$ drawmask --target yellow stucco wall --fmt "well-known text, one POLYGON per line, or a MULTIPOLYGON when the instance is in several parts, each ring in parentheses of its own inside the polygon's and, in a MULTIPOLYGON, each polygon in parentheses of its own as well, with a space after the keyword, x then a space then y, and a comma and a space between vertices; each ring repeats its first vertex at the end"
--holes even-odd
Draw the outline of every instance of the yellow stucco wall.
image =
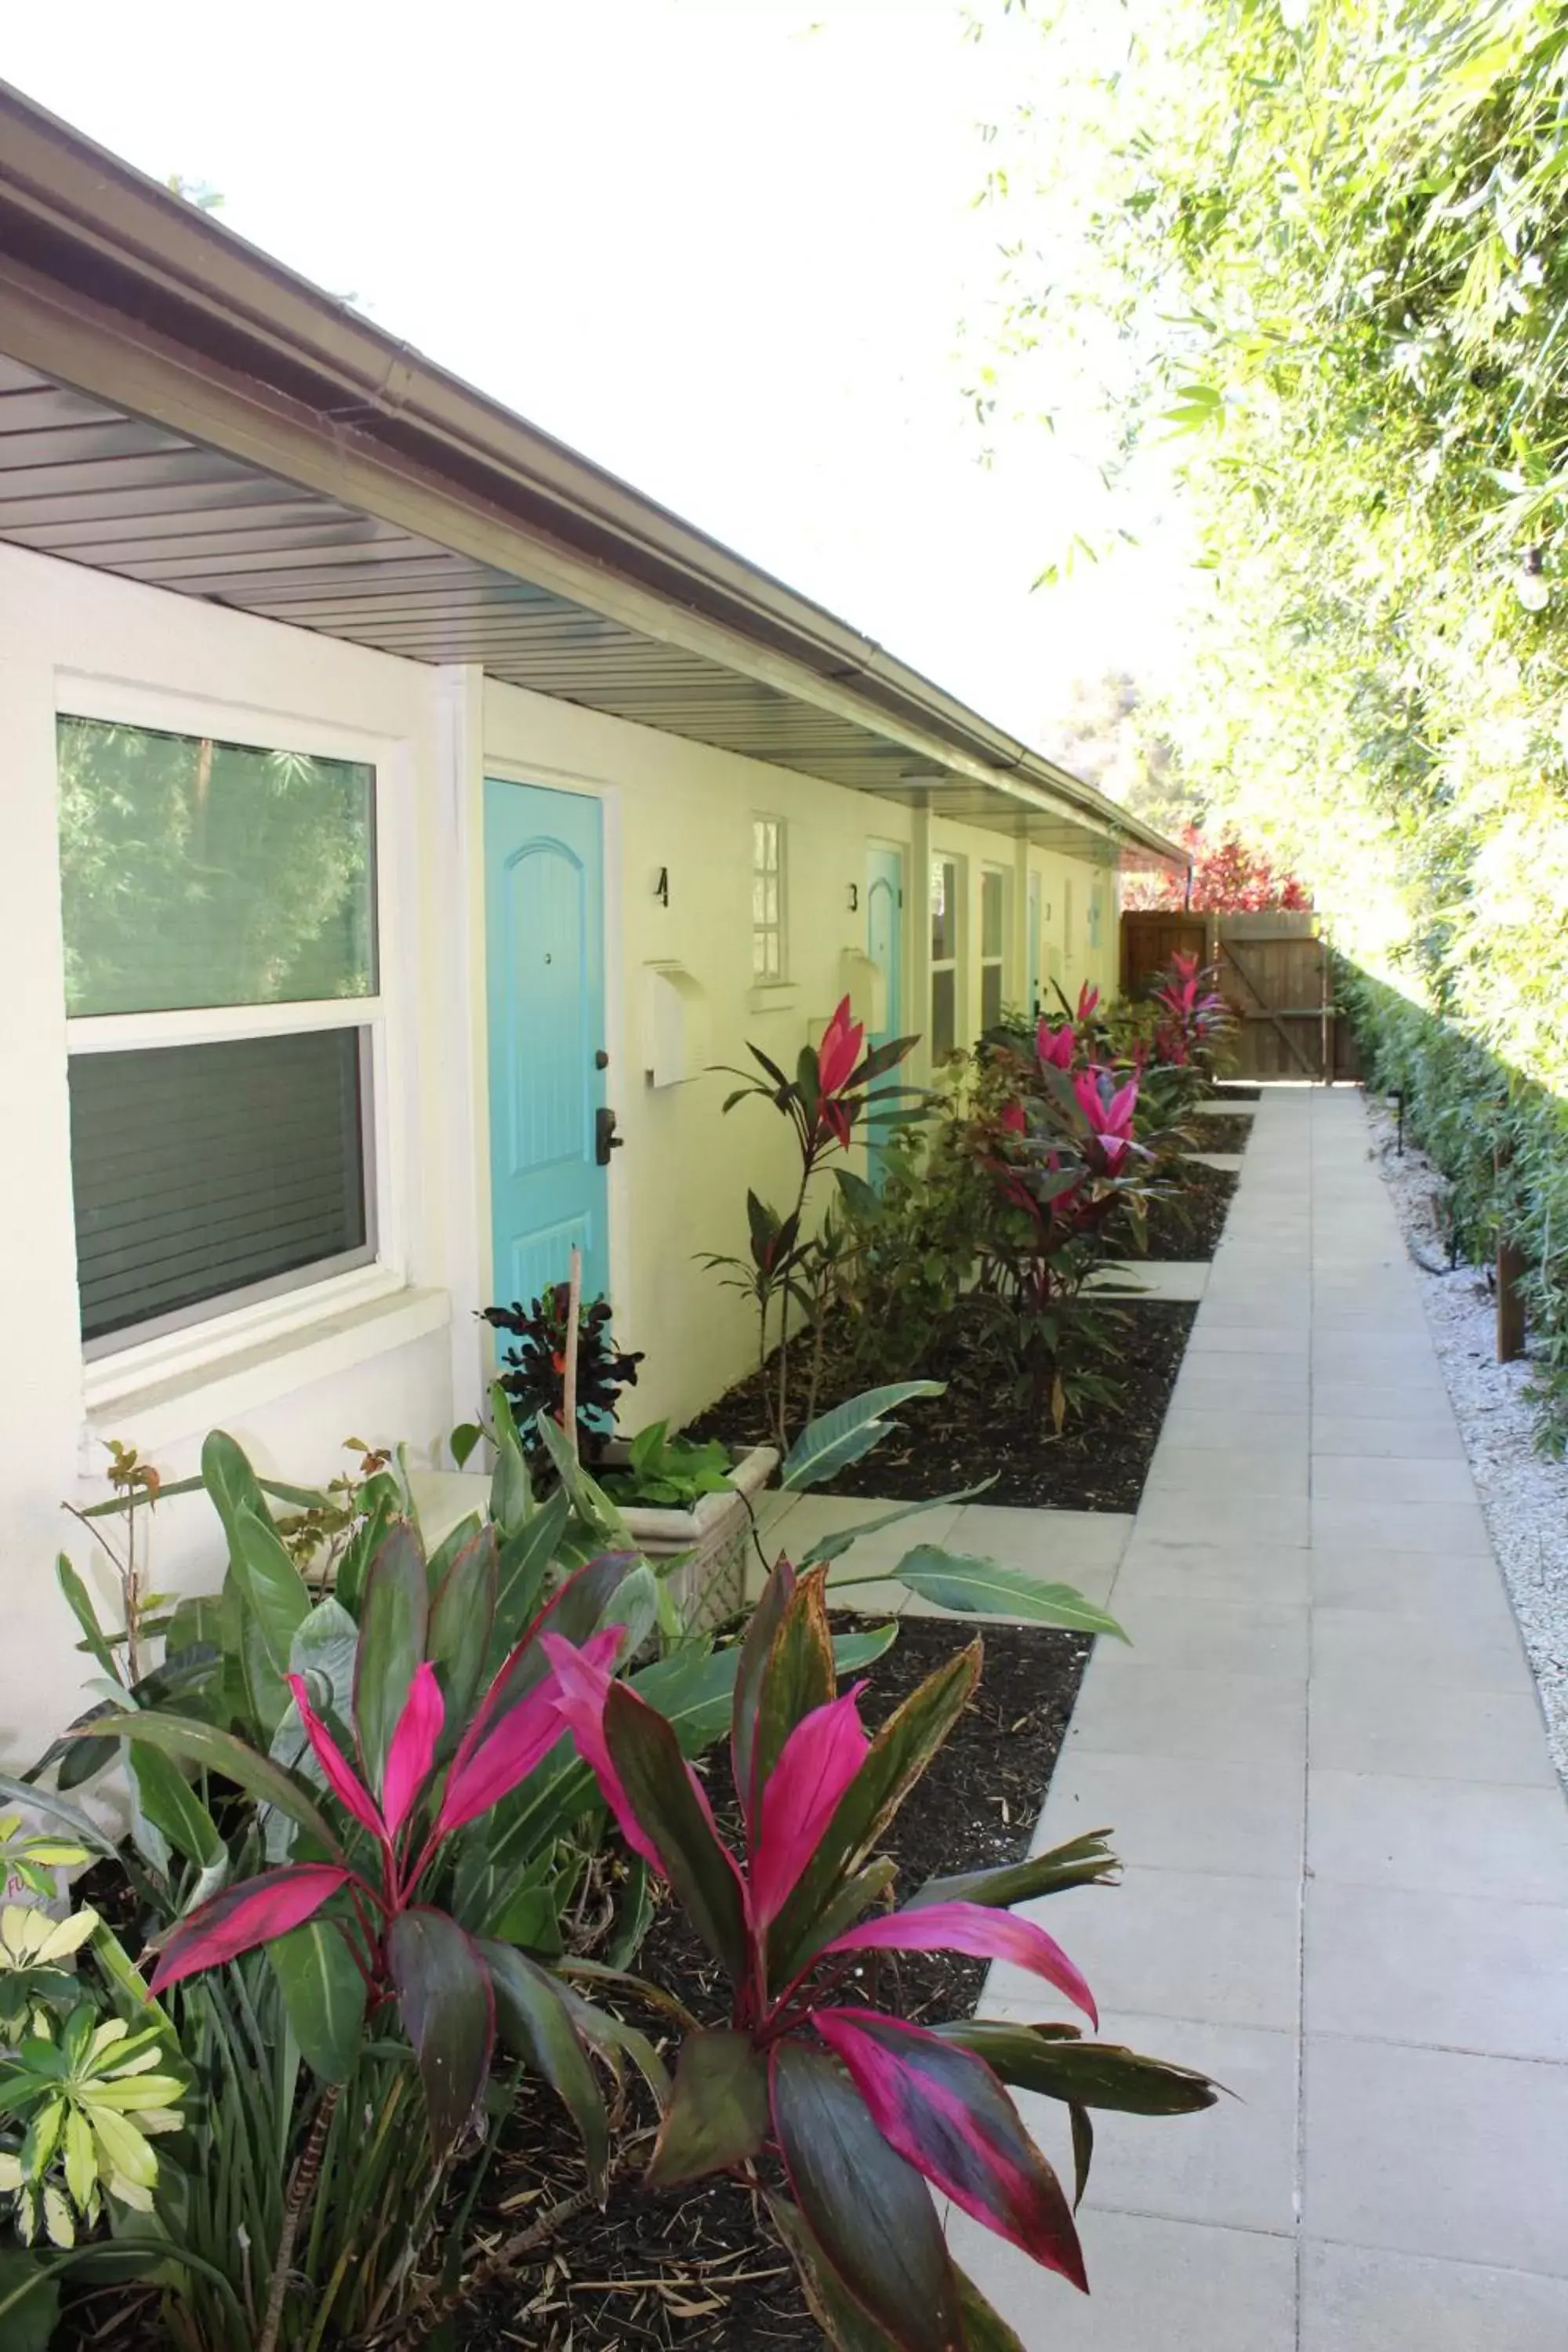
MULTIPOLYGON (((924 859, 946 856, 959 862, 963 899, 958 1036, 972 1037, 980 1026, 982 871, 997 866, 1007 877, 1006 1003, 1024 1003, 1028 869, 1040 872, 1044 943, 1056 948, 1068 989, 1091 977, 1104 984, 1113 964, 1115 875, 1084 862, 1022 849, 1005 836, 924 817, 826 782, 620 723, 493 681, 483 682, 480 771, 603 797, 608 872, 611 1095, 626 1144, 611 1169, 612 1290, 622 1344, 647 1351, 632 1406, 636 1420, 689 1416, 752 1361, 755 1326, 748 1305, 695 1263, 700 1252, 745 1252, 747 1186, 782 1206, 791 1198, 792 1146, 784 1121, 759 1102, 721 1115, 731 1081, 707 1074, 662 1088, 648 1084, 642 1045, 648 966, 677 961, 702 991, 711 1025, 710 1062, 741 1066, 750 1039, 787 1069, 846 990, 846 957, 865 950, 867 853, 874 843, 899 846, 905 858, 903 1027, 926 1032, 924 859), (750 883, 753 816, 776 816, 786 826, 787 985, 760 992, 752 986, 750 883), (1101 893, 1100 949, 1089 945, 1089 911, 1097 887, 1101 893), (655 893, 660 871, 668 874, 668 907, 655 893)), ((488 1233, 488 1194, 478 1213, 479 1232, 488 1233)), ((911 1066, 926 1075, 924 1047, 911 1066)))

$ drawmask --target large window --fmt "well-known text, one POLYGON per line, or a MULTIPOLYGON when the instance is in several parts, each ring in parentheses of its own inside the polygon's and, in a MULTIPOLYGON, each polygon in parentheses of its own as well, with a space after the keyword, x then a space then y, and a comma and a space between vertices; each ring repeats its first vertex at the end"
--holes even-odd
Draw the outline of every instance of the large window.
POLYGON ((374 1255, 372 1067, 381 1015, 376 934, 375 773, 369 765, 62 715, 57 731, 74 1198, 83 1339, 95 1356, 227 1307, 367 1263, 374 1255))
POLYGON ((956 1050, 958 1016, 958 967, 960 928, 960 866, 953 859, 938 857, 931 861, 930 881, 931 927, 931 1053, 933 1066, 946 1061, 956 1050))
POLYGON ((784 829, 783 822, 775 817, 757 816, 752 821, 752 967, 754 982, 764 985, 784 982, 787 977, 785 919, 784 829))
POLYGON ((983 1032, 996 1025, 1002 1018, 1005 950, 1005 876, 1001 869, 984 867, 981 875, 981 1025, 983 1032))

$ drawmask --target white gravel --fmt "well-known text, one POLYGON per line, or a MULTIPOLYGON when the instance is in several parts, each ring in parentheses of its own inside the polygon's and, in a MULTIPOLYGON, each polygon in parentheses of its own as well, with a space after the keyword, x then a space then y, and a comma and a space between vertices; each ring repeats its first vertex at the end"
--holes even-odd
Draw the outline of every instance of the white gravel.
POLYGON ((1375 1158, 1387 1182, 1405 1235, 1487 1521, 1540 1690, 1553 1761, 1568 1784, 1568 1464, 1546 1460, 1534 1449, 1534 1412, 1524 1392, 1531 1374, 1527 1360, 1500 1366, 1495 1359, 1495 1302, 1485 1271, 1464 1264, 1453 1274, 1427 1270, 1447 1265, 1439 1207, 1446 1185, 1430 1161, 1406 1140, 1403 1158, 1396 1153, 1396 1124, 1392 1111, 1369 1094, 1366 1104, 1375 1158))

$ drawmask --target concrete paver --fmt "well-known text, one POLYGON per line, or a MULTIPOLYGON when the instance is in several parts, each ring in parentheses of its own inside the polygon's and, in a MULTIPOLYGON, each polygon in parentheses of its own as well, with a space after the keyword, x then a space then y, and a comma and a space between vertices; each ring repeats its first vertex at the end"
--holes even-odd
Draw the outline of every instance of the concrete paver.
MULTIPOLYGON (((1109 1601, 1134 1644, 1096 1646, 1036 1843, 1111 1824, 1129 1865, 1120 1889, 1081 1889, 1035 1907, 1095 1987, 1105 2036, 1205 2069, 1240 2095, 1195 2118, 1105 2117, 1080 2224, 1093 2294, 1085 2304, 962 2214, 949 2221, 954 2252, 1035 2352, 1563 2352, 1568 2329, 1568 1811, 1393 1212, 1371 1160, 1358 1093, 1267 1088, 1143 1501, 1118 1555, 1109 1601)), ((1064 2013, 1039 1980, 998 1965, 988 1979, 983 2011, 1042 2020, 1064 2013)), ((1040 2115, 1043 2145, 1060 2154, 1061 2118, 1040 2115)))

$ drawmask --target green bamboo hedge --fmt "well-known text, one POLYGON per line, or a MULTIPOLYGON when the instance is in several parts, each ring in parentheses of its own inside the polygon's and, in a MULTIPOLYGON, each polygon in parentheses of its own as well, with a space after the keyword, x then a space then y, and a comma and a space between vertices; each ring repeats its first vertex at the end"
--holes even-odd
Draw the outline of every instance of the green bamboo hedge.
POLYGON ((1353 965, 1340 962, 1337 1000, 1351 1014, 1368 1085, 1404 1099, 1406 1129, 1448 1181, 1453 1241, 1460 1255, 1477 1264, 1490 1261, 1500 1239, 1513 1241, 1525 1258, 1524 1293, 1530 1322, 1531 1391, 1537 1404, 1539 1443, 1558 1457, 1568 1452, 1568 1104, 1517 1071, 1455 1023, 1415 1003, 1353 965))

